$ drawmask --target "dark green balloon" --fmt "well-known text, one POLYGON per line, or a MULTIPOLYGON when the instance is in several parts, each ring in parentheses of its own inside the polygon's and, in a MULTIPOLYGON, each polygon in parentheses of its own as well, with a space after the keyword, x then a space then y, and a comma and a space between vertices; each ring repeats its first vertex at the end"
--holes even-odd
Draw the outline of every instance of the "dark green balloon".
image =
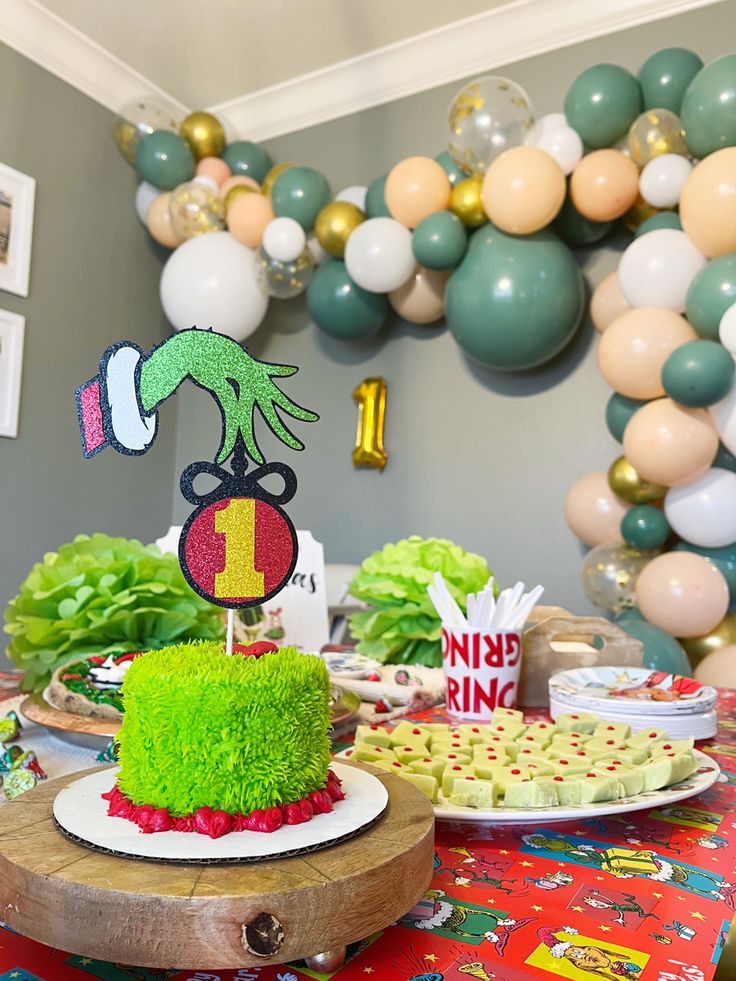
POLYGON ((673 550, 691 552, 706 558, 721 571, 728 585, 730 597, 730 603, 736 603, 736 543, 718 548, 702 548, 680 540, 675 546, 673 550))
POLYGON ((634 237, 637 238, 649 232, 661 229, 669 229, 682 230, 682 225, 679 216, 676 212, 668 211, 661 211, 646 219, 634 232, 634 237))
POLYGON ((626 607, 614 615, 614 622, 618 623, 625 620, 636 620, 641 622, 645 621, 643 616, 637 607, 626 607))
POLYGON ((467 354, 483 364, 504 371, 524 370, 544 363, 556 355, 572 338, 581 320, 585 301, 582 276, 569 249, 552 233, 546 230, 523 237, 509 236, 490 224, 482 227, 474 234, 464 259, 449 279, 445 294, 446 322, 455 339, 467 354))
POLYGON ((384 176, 377 178, 368 186, 365 203, 365 209, 369 218, 382 217, 392 217, 385 202, 384 191, 387 178, 387 175, 384 176))
POLYGON ((684 649, 675 639, 650 623, 632 616, 616 620, 619 625, 626 633, 642 642, 644 666, 651 669, 680 675, 688 677, 692 677, 692 669, 684 649))
POLYGON ((606 408, 606 421, 609 431, 615 440, 622 443, 624 431, 629 421, 634 414, 645 402, 626 397, 615 392, 609 399, 606 408))
POLYGON ((380 330, 389 313, 388 298, 383 294, 368 292, 354 283, 348 274, 344 262, 339 259, 332 259, 317 268, 307 290, 307 305, 312 318, 321 330, 335 338, 352 341, 368 338, 380 330))
POLYGON ((626 134, 631 124, 642 111, 642 94, 636 78, 625 68, 611 64, 598 64, 584 71, 574 81, 565 98, 564 109, 568 124, 577 131, 586 146, 592 149, 610 147, 626 134))
POLYGON ((444 151, 434 158, 442 167, 445 171, 450 181, 451 186, 454 186, 461 181, 467 178, 468 174, 457 165, 448 151, 444 151))
POLYGON ((668 539, 670 532, 669 525, 663 511, 650 505, 640 505, 631 508, 624 516, 621 522, 621 533, 625 541, 634 548, 645 549, 653 549, 660 548, 668 539))
POLYGON ((730 54, 717 59, 700 70, 688 87, 684 95, 680 114, 687 146, 693 157, 702 158, 719 149, 736 145, 736 54, 730 54))
POLYGON ((715 458, 711 466, 736 472, 736 457, 721 443, 719 443, 719 448, 715 458))
POLYGON ((430 269, 443 270, 453 268, 460 262, 467 248, 467 235, 464 225, 456 215, 448 211, 441 211, 428 216, 419 223, 412 236, 412 248, 417 262, 430 269))
POLYGON ((182 137, 168 130, 157 130, 142 139, 138 144, 136 152, 136 168, 142 178, 161 190, 171 190, 193 178, 195 171, 195 161, 191 149, 182 137))
POLYGON ((734 371, 734 363, 732 355, 719 342, 708 340, 694 340, 682 344, 669 355, 662 369, 662 384, 667 394, 679 404, 693 408, 710 406, 724 398, 732 386, 734 371))
POLYGON ((679 115, 684 94, 693 79, 703 66, 703 62, 698 55, 689 49, 676 47, 663 49, 650 56, 642 66, 638 74, 638 79, 642 92, 644 110, 663 108, 679 115))
POLYGON ((567 244, 574 247, 589 245, 599 241, 613 228, 614 222, 594 222, 584 217, 575 207, 568 194, 561 209, 551 226, 552 230, 567 244))
POLYGON ((711 260, 696 275, 689 288, 686 301, 686 317, 697 332, 707 339, 718 340, 720 320, 728 308, 736 302, 736 253, 730 253, 711 260))
POLYGON ((263 148, 253 142, 242 140, 227 145, 222 155, 222 159, 228 164, 234 176, 247 176, 261 183, 273 164, 272 158, 263 148))
POLYGON ((332 199, 332 191, 325 177, 317 170, 304 166, 288 168, 278 176, 271 191, 271 201, 275 214, 280 217, 288 217, 294 219, 308 232, 312 230, 318 214, 332 199))

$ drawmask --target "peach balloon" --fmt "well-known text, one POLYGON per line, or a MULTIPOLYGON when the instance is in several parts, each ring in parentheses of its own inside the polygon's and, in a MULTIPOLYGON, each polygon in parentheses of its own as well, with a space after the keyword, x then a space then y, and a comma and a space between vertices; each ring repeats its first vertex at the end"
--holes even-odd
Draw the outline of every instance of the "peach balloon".
POLYGON ((725 688, 736 688, 736 645, 731 644, 722 647, 706 656, 694 669, 694 677, 702 684, 725 688))
POLYGON ((600 282, 593 292, 590 303, 590 315, 596 330, 602 333, 620 316, 631 308, 621 293, 617 270, 615 270, 600 282))
POLYGON ((146 219, 147 228, 154 240, 166 248, 175 249, 183 242, 174 232, 171 222, 171 217, 169 209, 169 204, 171 197, 171 192, 165 192, 156 197, 148 208, 146 219))
POLYGON ((530 146, 518 146, 507 150, 494 160, 484 176, 482 188, 482 199, 484 208, 491 222, 504 232, 523 235, 530 234, 548 225, 560 211, 566 195, 566 183, 563 171, 553 158, 543 150, 530 146))
POLYGON ((710 154, 697 164, 684 185, 680 198, 679 211, 683 229, 699 251, 710 258, 736 251, 736 147, 727 147, 710 154))
POLYGON ((232 175, 230 168, 225 161, 217 157, 205 157, 198 162, 196 166, 196 176, 206 176, 213 180, 220 188, 232 175))
POLYGON ((646 620, 675 637, 696 637, 709 632, 718 625, 727 612, 729 603, 729 588, 724 576, 708 559, 694 553, 682 551, 665 553, 654 558, 642 570, 636 583, 636 603, 646 620))
POLYGON ((403 285, 388 293, 389 304, 406 321, 417 324, 429 324, 441 319, 444 313, 444 291, 450 272, 442 270, 433 270, 418 266, 412 276, 403 285))
POLYGON ((635 163, 622 153, 613 149, 601 149, 584 156, 573 172, 570 181, 570 194, 575 208, 585 217, 592 221, 600 222, 611 221, 623 216, 635 202, 639 191, 639 171, 635 163))
POLYGON ((226 218, 228 228, 231 233, 238 241, 247 246, 254 249, 260 246, 265 228, 275 217, 270 199, 260 193, 252 193, 238 197, 229 208, 226 218))
POLYGON ((623 541, 620 531, 621 520, 631 506, 613 493, 609 485, 606 472, 595 472, 586 475, 577 480, 569 490, 565 502, 565 518, 574 535, 586 545, 594 547, 605 542, 615 544, 623 541))
POLYGON ((697 334, 684 318, 673 311, 665 309, 643 307, 629 310, 614 321, 601 337, 598 349, 598 363, 604 379, 617 393, 641 401, 666 395, 661 378, 662 367, 669 356, 675 349, 688 341, 697 339, 697 334))
POLYGON ((256 191, 260 191, 260 184, 252 178, 245 176, 238 175, 227 178, 220 188, 220 198, 224 201, 228 193, 233 187, 242 185, 249 187, 256 191))
POLYGON ((451 187, 449 178, 440 164, 428 157, 410 157, 395 165, 389 173, 385 183, 384 194, 386 205, 392 217, 407 227, 414 228, 426 217, 435 212, 444 210, 449 206, 451 187))
POLYGON ((702 475, 712 464, 718 449, 718 435, 706 409, 689 409, 679 405, 669 398, 660 398, 645 405, 636 411, 627 424, 623 437, 624 454, 641 478, 652 483, 669 486, 687 483, 702 475))

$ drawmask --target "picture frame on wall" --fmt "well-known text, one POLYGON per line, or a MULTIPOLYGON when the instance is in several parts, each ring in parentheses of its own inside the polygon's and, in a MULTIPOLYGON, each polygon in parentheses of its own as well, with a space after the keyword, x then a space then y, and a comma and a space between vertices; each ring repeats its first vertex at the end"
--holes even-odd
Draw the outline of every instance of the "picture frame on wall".
POLYGON ((25 297, 28 296, 36 182, 34 178, 0 163, 0 289, 25 297))
POLYGON ((25 325, 25 317, 5 310, 0 310, 0 436, 13 438, 17 437, 20 401, 25 325))

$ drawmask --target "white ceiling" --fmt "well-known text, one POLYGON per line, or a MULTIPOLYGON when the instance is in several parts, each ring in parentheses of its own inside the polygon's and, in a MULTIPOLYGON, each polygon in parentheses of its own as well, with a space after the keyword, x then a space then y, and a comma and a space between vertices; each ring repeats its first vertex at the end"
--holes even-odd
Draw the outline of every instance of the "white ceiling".
POLYGON ((141 96, 157 94, 174 101, 182 112, 206 107, 221 114, 232 134, 259 140, 291 132, 593 38, 710 5, 725 0, 0 0, 0 40, 111 110, 141 96))
POLYGON ((477 13, 506 4, 506 0, 280 0, 56 0, 41 0, 41 5, 63 19, 187 106, 209 106, 226 102, 262 89, 432 30, 477 13))

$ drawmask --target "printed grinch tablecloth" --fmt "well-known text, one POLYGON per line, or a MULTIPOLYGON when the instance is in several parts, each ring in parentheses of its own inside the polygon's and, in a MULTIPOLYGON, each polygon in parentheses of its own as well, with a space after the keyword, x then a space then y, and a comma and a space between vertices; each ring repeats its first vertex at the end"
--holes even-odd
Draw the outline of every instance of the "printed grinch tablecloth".
MULTIPOLYGON (((586 981, 603 978, 613 981, 711 981, 724 947, 736 906, 736 690, 720 693, 718 736, 699 747, 714 756, 723 770, 722 780, 705 793, 677 805, 615 817, 551 825, 535 824, 512 828, 493 828, 469 823, 437 824, 434 878, 424 898, 395 925, 350 947, 348 962, 334 974, 317 973, 300 964, 222 971, 155 971, 106 963, 45 947, 5 929, 0 931, 0 981, 163 981, 408 981, 549 981, 553 978, 586 981)), ((725 981, 736 980, 736 966, 718 974, 725 981)), ((416 718, 441 715, 437 709, 416 718)))

